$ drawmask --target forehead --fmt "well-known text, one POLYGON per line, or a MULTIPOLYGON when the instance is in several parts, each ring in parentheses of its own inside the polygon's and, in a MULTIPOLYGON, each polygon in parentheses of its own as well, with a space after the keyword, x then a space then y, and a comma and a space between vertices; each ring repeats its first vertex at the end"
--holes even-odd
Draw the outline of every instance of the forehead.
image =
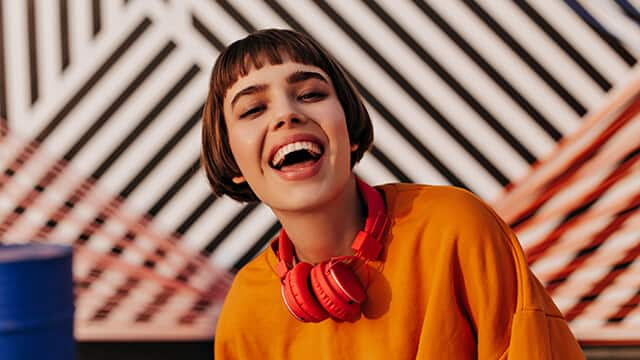
POLYGON ((280 84, 286 84, 286 79, 292 74, 296 72, 303 71, 316 72, 323 76, 330 85, 332 80, 322 69, 316 66, 290 61, 285 61, 280 64, 266 64, 259 68, 251 67, 246 75, 240 76, 234 84, 228 88, 225 94, 225 103, 229 102, 236 93, 248 87, 261 85, 274 86, 280 84))

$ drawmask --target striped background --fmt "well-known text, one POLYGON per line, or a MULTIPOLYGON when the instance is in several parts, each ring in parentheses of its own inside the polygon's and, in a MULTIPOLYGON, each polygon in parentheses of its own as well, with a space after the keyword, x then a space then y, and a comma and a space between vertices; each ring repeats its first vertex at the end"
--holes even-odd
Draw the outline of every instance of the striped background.
MULTIPOLYGON (((599 201, 613 186, 601 188, 588 197, 584 192, 599 185, 565 181, 548 192, 560 174, 583 169, 595 156, 580 157, 586 148, 609 149, 606 144, 636 144, 639 135, 637 114, 640 43, 640 12, 633 1, 414 1, 100 0, 0 0, 0 11, 0 242, 47 241, 74 244, 77 310, 77 335, 82 339, 184 338, 197 339, 211 337, 222 297, 235 271, 261 250, 279 227, 273 216, 264 205, 245 205, 212 196, 198 166, 200 113, 213 60, 226 45, 256 29, 271 27, 292 28, 310 34, 332 52, 354 78, 372 116, 376 132, 375 146, 355 170, 370 183, 402 181, 463 186, 486 198, 516 228, 538 275, 553 290, 563 266, 587 269, 588 276, 575 280, 586 285, 617 265, 572 260, 587 250, 589 239, 559 233, 550 238, 545 237, 562 225, 553 220, 575 210, 568 205, 541 220, 554 194, 559 199, 580 199, 576 206, 599 201), (607 137, 601 134, 626 110, 631 115, 607 137), (553 159, 578 159, 558 164, 553 159)), ((619 302, 605 301, 596 313, 571 309, 594 301, 609 283, 598 289, 575 286, 554 295, 581 340, 640 342, 640 295, 619 295, 619 302), (607 330, 611 324, 624 327, 618 333, 607 330)), ((628 185, 616 195, 634 199, 640 187, 635 164, 637 148, 617 147, 619 157, 606 158, 580 173, 603 177, 627 163, 628 185)), ((632 224, 618 245, 633 248, 637 243, 637 199, 621 210, 632 224)), ((600 243, 616 238, 611 230, 598 237, 600 243)), ((630 269, 637 254, 622 252, 630 269)), ((640 290, 640 284, 629 275, 631 289, 640 290)))

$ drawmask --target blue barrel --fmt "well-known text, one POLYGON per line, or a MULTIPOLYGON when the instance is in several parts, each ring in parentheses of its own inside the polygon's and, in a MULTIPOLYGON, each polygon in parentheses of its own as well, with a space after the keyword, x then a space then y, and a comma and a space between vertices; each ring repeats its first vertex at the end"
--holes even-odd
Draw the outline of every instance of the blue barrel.
POLYGON ((0 359, 7 360, 71 360, 75 358, 75 343, 73 333, 73 318, 74 310, 73 301, 72 248, 65 246, 33 243, 17 245, 0 245, 0 359))

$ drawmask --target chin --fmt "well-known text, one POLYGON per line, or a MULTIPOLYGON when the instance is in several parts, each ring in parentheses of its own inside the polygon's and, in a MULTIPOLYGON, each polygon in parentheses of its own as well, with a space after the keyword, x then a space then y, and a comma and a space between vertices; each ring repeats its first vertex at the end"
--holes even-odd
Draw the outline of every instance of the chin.
POLYGON ((285 189, 281 189, 277 193, 273 192, 269 197, 264 199, 265 203, 274 210, 287 211, 310 211, 321 207, 329 202, 339 196, 343 189, 343 185, 332 181, 328 183, 324 182, 319 183, 313 182, 302 184, 292 184, 285 189))
POLYGON ((274 210, 287 211, 306 211, 316 209, 331 200, 334 196, 334 194, 318 191, 306 191, 303 189, 293 189, 286 191, 285 196, 279 196, 270 200, 267 204, 274 210))

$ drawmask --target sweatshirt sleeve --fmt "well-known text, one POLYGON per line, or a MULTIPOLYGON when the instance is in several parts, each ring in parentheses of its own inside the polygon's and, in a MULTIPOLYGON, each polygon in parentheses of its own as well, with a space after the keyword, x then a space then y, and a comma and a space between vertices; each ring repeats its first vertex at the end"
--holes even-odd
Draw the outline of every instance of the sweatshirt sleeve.
POLYGON ((530 270, 518 241, 508 226, 494 214, 504 232, 512 249, 518 284, 517 308, 511 324, 511 335, 508 352, 508 359, 586 359, 563 316, 540 282, 530 270))
POLYGON ((462 202, 466 208, 458 211, 455 247, 460 276, 455 279, 459 293, 463 295, 462 305, 468 313, 468 317, 476 337, 478 359, 515 359, 519 360, 548 359, 584 359, 584 355, 562 315, 538 280, 529 269, 523 252, 515 235, 493 210, 471 194, 466 193, 462 202))
POLYGON ((236 330, 233 325, 234 323, 231 318, 230 310, 224 308, 232 308, 231 301, 232 300, 228 295, 217 322, 216 330, 214 340, 214 359, 237 359, 238 357, 234 350, 235 350, 235 346, 232 335, 236 330))

